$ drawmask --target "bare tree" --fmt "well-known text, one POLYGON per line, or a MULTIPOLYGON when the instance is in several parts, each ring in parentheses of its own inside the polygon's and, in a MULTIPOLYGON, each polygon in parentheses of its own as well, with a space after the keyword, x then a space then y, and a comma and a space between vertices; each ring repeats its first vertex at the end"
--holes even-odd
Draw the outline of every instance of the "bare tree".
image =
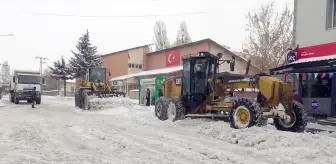
POLYGON ((43 75, 42 75, 45 80, 45 85, 43 89, 46 90, 58 90, 59 86, 58 85, 58 80, 56 80, 56 79, 52 77, 52 73, 50 69, 48 68, 43 71, 43 75))
POLYGON ((176 41, 174 46, 175 46, 191 43, 192 41, 190 36, 188 32, 187 25, 185 21, 181 21, 179 31, 178 30, 176 41))
POLYGON ((69 66, 65 61, 63 57, 64 56, 61 56, 61 60, 53 62, 53 67, 49 67, 49 68, 51 71, 51 77, 55 78, 57 80, 62 80, 64 85, 63 86, 64 92, 64 96, 66 96, 66 81, 70 79, 73 79, 73 75, 71 71, 72 71, 69 67, 69 66))
POLYGON ((246 16, 248 22, 246 25, 246 29, 249 33, 247 40, 247 42, 243 45, 243 49, 248 53, 254 64, 259 66, 263 72, 267 71, 271 68, 279 66, 284 63, 286 53, 286 49, 290 47, 292 42, 293 30, 293 11, 287 7, 280 12, 275 11, 274 7, 274 1, 265 5, 261 6, 258 10, 249 12, 246 16))
POLYGON ((156 21, 156 22, 153 29, 154 33, 154 41, 155 49, 158 50, 162 50, 170 47, 170 45, 169 40, 167 35, 166 24, 162 21, 156 21))

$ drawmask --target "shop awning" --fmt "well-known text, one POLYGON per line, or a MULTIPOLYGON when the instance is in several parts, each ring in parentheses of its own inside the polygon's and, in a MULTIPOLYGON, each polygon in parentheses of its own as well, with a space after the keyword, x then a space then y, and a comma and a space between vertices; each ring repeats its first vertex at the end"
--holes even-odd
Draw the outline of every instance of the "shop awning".
POLYGON ((303 72, 301 73, 307 72, 311 73, 330 72, 336 72, 336 55, 328 55, 330 56, 317 57, 300 59, 286 65, 271 69, 270 70, 270 74, 275 75, 273 74, 293 73, 298 73, 303 72))
POLYGON ((125 80, 130 78, 142 76, 159 75, 161 75, 177 72, 181 71, 183 68, 183 66, 174 66, 176 67, 171 67, 159 69, 152 70, 139 72, 134 74, 125 75, 113 78, 112 77, 109 81, 125 80))

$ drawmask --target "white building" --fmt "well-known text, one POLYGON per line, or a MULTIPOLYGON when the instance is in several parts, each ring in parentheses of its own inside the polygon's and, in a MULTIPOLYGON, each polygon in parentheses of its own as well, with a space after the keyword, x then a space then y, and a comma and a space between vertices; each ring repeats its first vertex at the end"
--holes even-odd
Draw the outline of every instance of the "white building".
MULTIPOLYGON (((299 44, 300 47, 304 47, 336 42, 336 0, 294 0, 294 39, 295 45, 299 44)), ((336 48, 334 51, 336 52, 336 48)))
POLYGON ((288 53, 287 58, 289 64, 269 70, 273 74, 287 74, 291 75, 295 74, 299 79, 295 81, 296 86, 303 98, 305 108, 309 114, 321 114, 331 116, 336 116, 336 73, 336 55, 336 0, 294 0, 294 27, 293 46, 300 46, 294 53, 288 53))

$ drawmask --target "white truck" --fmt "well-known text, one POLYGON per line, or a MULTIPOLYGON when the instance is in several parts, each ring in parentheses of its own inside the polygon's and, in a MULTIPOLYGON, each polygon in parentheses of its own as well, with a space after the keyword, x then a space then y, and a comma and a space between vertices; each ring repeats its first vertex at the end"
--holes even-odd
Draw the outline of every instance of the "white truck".
POLYGON ((44 85, 44 79, 40 77, 40 73, 37 71, 18 70, 14 70, 14 74, 10 84, 10 101, 18 105, 20 100, 25 100, 29 103, 33 102, 32 101, 32 92, 34 87, 36 87, 36 96, 35 100, 36 104, 40 104, 41 102, 41 87, 43 83, 44 85))

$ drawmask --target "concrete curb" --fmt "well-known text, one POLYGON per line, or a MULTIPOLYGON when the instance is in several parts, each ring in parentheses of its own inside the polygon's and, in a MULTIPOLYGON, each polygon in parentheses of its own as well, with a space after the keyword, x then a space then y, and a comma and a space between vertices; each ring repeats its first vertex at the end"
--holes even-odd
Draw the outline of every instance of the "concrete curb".
POLYGON ((325 120, 316 120, 316 124, 317 123, 321 125, 325 125, 336 126, 336 122, 333 122, 325 120))
POLYGON ((336 126, 336 122, 334 121, 328 121, 328 119, 315 119, 312 117, 308 117, 308 122, 312 123, 316 123, 322 125, 336 126))
MULTIPOLYGON (((325 132, 334 133, 335 131, 321 129, 313 128, 308 128, 307 127, 306 132, 316 134, 314 133, 321 132, 325 132)), ((274 126, 274 123, 268 123, 273 126, 274 126)))

